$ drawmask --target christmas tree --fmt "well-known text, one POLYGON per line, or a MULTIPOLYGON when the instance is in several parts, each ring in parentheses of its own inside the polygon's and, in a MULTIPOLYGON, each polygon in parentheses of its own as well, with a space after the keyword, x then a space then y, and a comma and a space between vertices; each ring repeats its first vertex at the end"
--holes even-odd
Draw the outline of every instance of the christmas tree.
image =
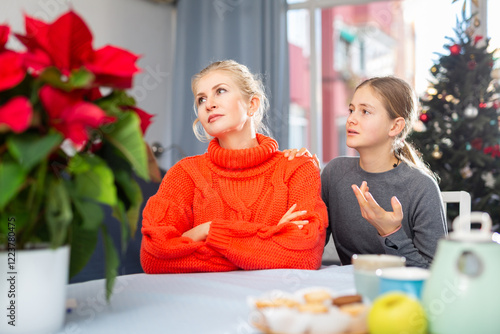
MULTIPOLYGON (((441 180, 439 185, 442 191, 455 191, 462 190, 470 193, 472 200, 472 211, 483 211, 489 213, 495 224, 500 220, 500 136, 499 126, 500 102, 500 90, 498 76, 498 69, 494 69, 494 52, 488 52, 489 39, 474 33, 480 21, 476 18, 457 20, 456 38, 448 37, 445 49, 449 49, 449 54, 439 54, 439 59, 431 68, 432 79, 426 94, 421 99, 420 128, 415 131, 410 139, 423 155, 424 159, 441 180)), ((450 215, 458 215, 458 210, 451 209, 450 215)))

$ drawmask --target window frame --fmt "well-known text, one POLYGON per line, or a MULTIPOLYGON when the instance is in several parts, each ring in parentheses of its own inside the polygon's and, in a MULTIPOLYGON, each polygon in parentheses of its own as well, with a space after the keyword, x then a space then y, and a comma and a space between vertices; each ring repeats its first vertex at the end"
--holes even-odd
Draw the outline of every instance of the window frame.
MULTIPOLYGON (((288 10, 306 9, 309 14, 310 62, 311 69, 310 74, 311 75, 310 82, 310 118, 309 145, 308 149, 316 154, 321 161, 323 161, 322 128, 322 97, 321 93, 322 89, 321 76, 321 9, 337 6, 350 5, 360 5, 384 1, 388 0, 306 0, 302 2, 288 4, 288 10)), ((473 13, 477 11, 481 24, 476 33, 483 36, 487 36, 487 5, 488 0, 477 0, 480 10, 474 5, 474 1, 468 0, 464 0, 473 13)))

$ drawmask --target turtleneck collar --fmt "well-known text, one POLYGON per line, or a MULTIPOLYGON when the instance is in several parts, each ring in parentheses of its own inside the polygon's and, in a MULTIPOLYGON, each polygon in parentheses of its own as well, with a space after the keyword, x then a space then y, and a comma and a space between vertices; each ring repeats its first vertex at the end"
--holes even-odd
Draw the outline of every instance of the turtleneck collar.
POLYGON ((216 165, 222 168, 231 169, 242 169, 254 167, 262 163, 271 158, 278 149, 278 143, 272 138, 257 133, 256 137, 259 144, 257 147, 233 150, 225 149, 220 146, 217 138, 215 138, 209 143, 208 150, 209 159, 216 165))

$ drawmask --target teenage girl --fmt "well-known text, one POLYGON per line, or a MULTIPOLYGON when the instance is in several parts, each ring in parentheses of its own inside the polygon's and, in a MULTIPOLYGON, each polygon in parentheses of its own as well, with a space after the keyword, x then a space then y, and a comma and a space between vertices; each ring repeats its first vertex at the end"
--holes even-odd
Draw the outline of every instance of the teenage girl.
MULTIPOLYGON (((350 264, 352 254, 391 254, 405 256, 407 266, 429 267, 435 253, 438 240, 447 233, 444 211, 440 191, 434 176, 417 154, 414 148, 406 140, 416 118, 415 95, 409 85, 403 80, 393 77, 379 77, 364 81, 356 89, 349 107, 349 115, 346 123, 347 145, 359 152, 359 157, 338 157, 329 162, 322 171, 322 197, 328 209, 329 225, 327 235, 331 233, 342 264, 350 264)), ((303 155, 305 151, 301 150, 296 156, 303 155)), ((293 156, 296 151, 285 154, 293 156)))

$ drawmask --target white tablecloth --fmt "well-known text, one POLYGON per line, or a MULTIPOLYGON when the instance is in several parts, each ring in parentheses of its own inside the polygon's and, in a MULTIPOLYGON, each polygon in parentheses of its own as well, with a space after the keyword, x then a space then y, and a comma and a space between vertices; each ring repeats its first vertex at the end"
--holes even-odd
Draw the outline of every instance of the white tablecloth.
POLYGON ((109 304, 105 300, 104 279, 69 285, 67 298, 76 300, 76 307, 67 315, 65 326, 59 333, 73 334, 86 333, 98 334, 121 333, 139 333, 226 334, 259 333, 249 323, 250 311, 247 302, 247 296, 259 296, 268 291, 277 289, 290 292, 309 287, 327 287, 342 294, 355 293, 352 266, 328 266, 316 271, 305 270, 285 269, 214 273, 150 275, 142 274, 119 276, 116 281, 113 295, 109 304))

